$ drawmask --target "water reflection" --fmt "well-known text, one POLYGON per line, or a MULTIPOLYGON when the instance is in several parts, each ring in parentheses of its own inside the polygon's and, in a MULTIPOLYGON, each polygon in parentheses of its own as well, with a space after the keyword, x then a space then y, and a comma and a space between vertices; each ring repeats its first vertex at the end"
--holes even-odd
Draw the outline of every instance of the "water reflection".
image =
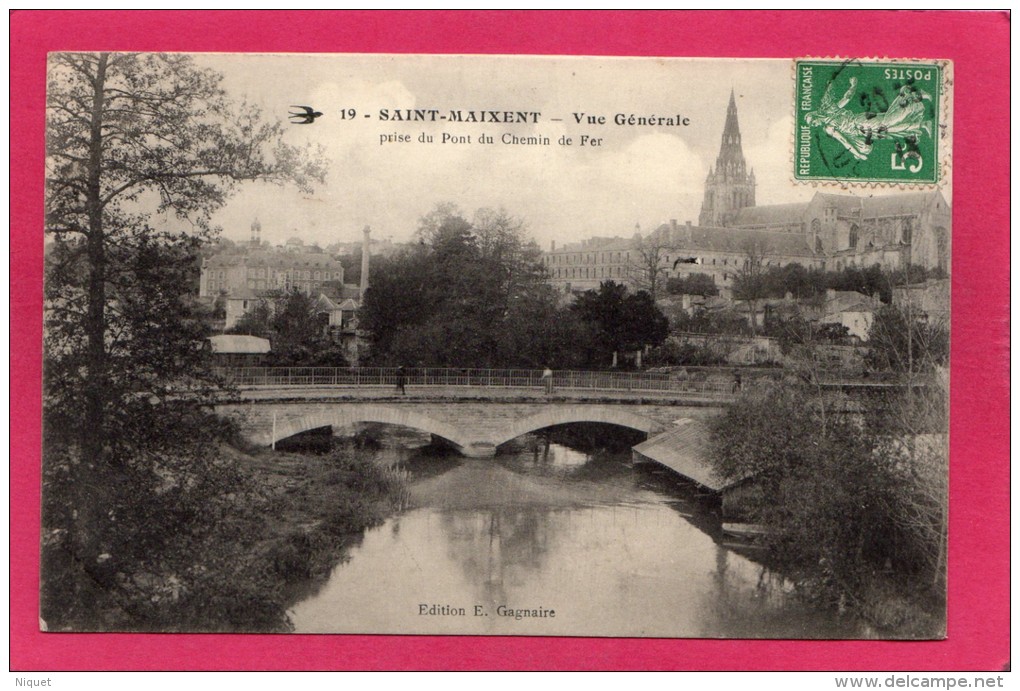
POLYGON ((294 606, 291 617, 298 632, 421 633, 697 637, 853 637, 844 623, 800 606, 757 564, 719 544, 718 519, 688 489, 646 467, 631 465, 628 452, 586 454, 542 441, 536 446, 527 446, 493 460, 463 459, 412 452, 399 461, 412 472, 411 509, 371 531, 317 593, 294 606), (503 608, 547 615, 534 617, 499 616, 503 608))

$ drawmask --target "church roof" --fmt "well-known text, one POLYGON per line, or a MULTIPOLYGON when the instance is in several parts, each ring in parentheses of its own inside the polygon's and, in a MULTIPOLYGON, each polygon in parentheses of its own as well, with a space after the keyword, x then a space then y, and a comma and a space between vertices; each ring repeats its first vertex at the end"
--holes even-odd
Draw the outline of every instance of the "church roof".
POLYGON ((772 226, 787 225, 803 221, 812 203, 819 202, 824 207, 837 209, 838 213, 859 214, 865 219, 918 213, 930 203, 937 192, 917 192, 894 195, 867 196, 844 195, 818 192, 811 203, 790 203, 745 207, 738 210, 730 225, 735 227, 772 226))
POLYGON ((936 192, 914 192, 900 195, 889 195, 865 198, 863 204, 865 218, 900 215, 916 213, 929 204, 936 192))
MULTIPOLYGON (((788 256, 815 256, 813 250, 809 247, 806 237, 799 233, 777 232, 724 227, 696 227, 690 227, 690 238, 686 238, 686 232, 680 233, 676 243, 678 249, 695 251, 699 250, 737 254, 743 253, 749 244, 754 243, 764 248, 765 254, 788 256)), ((671 225, 665 225, 659 227, 659 232, 670 233, 671 225)))
POLYGON ((788 203, 772 205, 747 207, 740 208, 731 225, 736 226, 756 226, 787 225, 791 223, 800 222, 808 208, 809 203, 788 203))
POLYGON ((821 192, 816 194, 814 199, 821 200, 823 206, 836 209, 843 212, 853 213, 861 210, 863 202, 865 198, 851 195, 841 195, 821 192))

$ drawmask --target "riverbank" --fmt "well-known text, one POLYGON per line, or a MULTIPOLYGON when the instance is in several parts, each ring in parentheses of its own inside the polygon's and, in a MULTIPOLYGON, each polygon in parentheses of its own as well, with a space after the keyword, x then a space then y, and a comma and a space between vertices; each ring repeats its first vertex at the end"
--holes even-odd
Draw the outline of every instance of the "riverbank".
MULTIPOLYGON (((406 473, 375 464, 365 452, 350 443, 339 443, 326 453, 259 451, 251 455, 232 450, 242 457, 238 459, 269 494, 268 510, 260 517, 261 537, 252 549, 253 567, 266 575, 265 596, 274 598, 284 610, 299 595, 297 588, 304 589, 327 578, 334 567, 345 559, 348 549, 360 542, 366 529, 380 524, 392 512, 407 503, 406 473)), ((290 629, 284 612, 286 630, 290 629)))
POLYGON ((366 528, 379 524, 407 498, 402 472, 375 464, 371 453, 343 443, 324 453, 278 452, 219 444, 204 451, 208 464, 187 488, 202 499, 192 501, 172 489, 132 500, 142 515, 110 513, 120 530, 96 565, 89 567, 75 556, 67 531, 44 527, 41 626, 50 631, 201 632, 286 632, 292 630, 286 610, 300 595, 295 584, 305 589, 326 577, 350 547, 360 541, 366 528))

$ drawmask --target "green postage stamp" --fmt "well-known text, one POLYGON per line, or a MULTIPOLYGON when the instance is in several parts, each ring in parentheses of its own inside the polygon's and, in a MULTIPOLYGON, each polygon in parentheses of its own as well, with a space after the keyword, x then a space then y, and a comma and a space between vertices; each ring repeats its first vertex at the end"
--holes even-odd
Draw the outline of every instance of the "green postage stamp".
POLYGON ((940 180, 940 139, 944 124, 941 120, 944 95, 944 63, 846 60, 797 60, 796 65, 796 119, 794 173, 796 180, 834 180, 844 182, 883 182, 917 184, 934 184, 940 180))

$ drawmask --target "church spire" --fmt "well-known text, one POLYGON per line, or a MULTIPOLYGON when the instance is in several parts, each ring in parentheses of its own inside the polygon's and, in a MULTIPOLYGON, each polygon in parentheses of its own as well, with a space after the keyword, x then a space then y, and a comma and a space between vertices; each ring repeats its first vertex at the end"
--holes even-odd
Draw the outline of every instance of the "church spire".
POLYGON ((746 172, 746 165, 742 150, 738 117, 734 91, 731 90, 719 155, 717 159, 716 170, 731 178, 736 179, 743 176, 746 172))
POLYGON ((699 219, 699 226, 716 226, 725 225, 739 209, 755 205, 755 182, 753 174, 748 174, 742 146, 735 95, 735 91, 731 88, 719 153, 715 163, 714 171, 711 167, 706 180, 705 194, 699 219))

